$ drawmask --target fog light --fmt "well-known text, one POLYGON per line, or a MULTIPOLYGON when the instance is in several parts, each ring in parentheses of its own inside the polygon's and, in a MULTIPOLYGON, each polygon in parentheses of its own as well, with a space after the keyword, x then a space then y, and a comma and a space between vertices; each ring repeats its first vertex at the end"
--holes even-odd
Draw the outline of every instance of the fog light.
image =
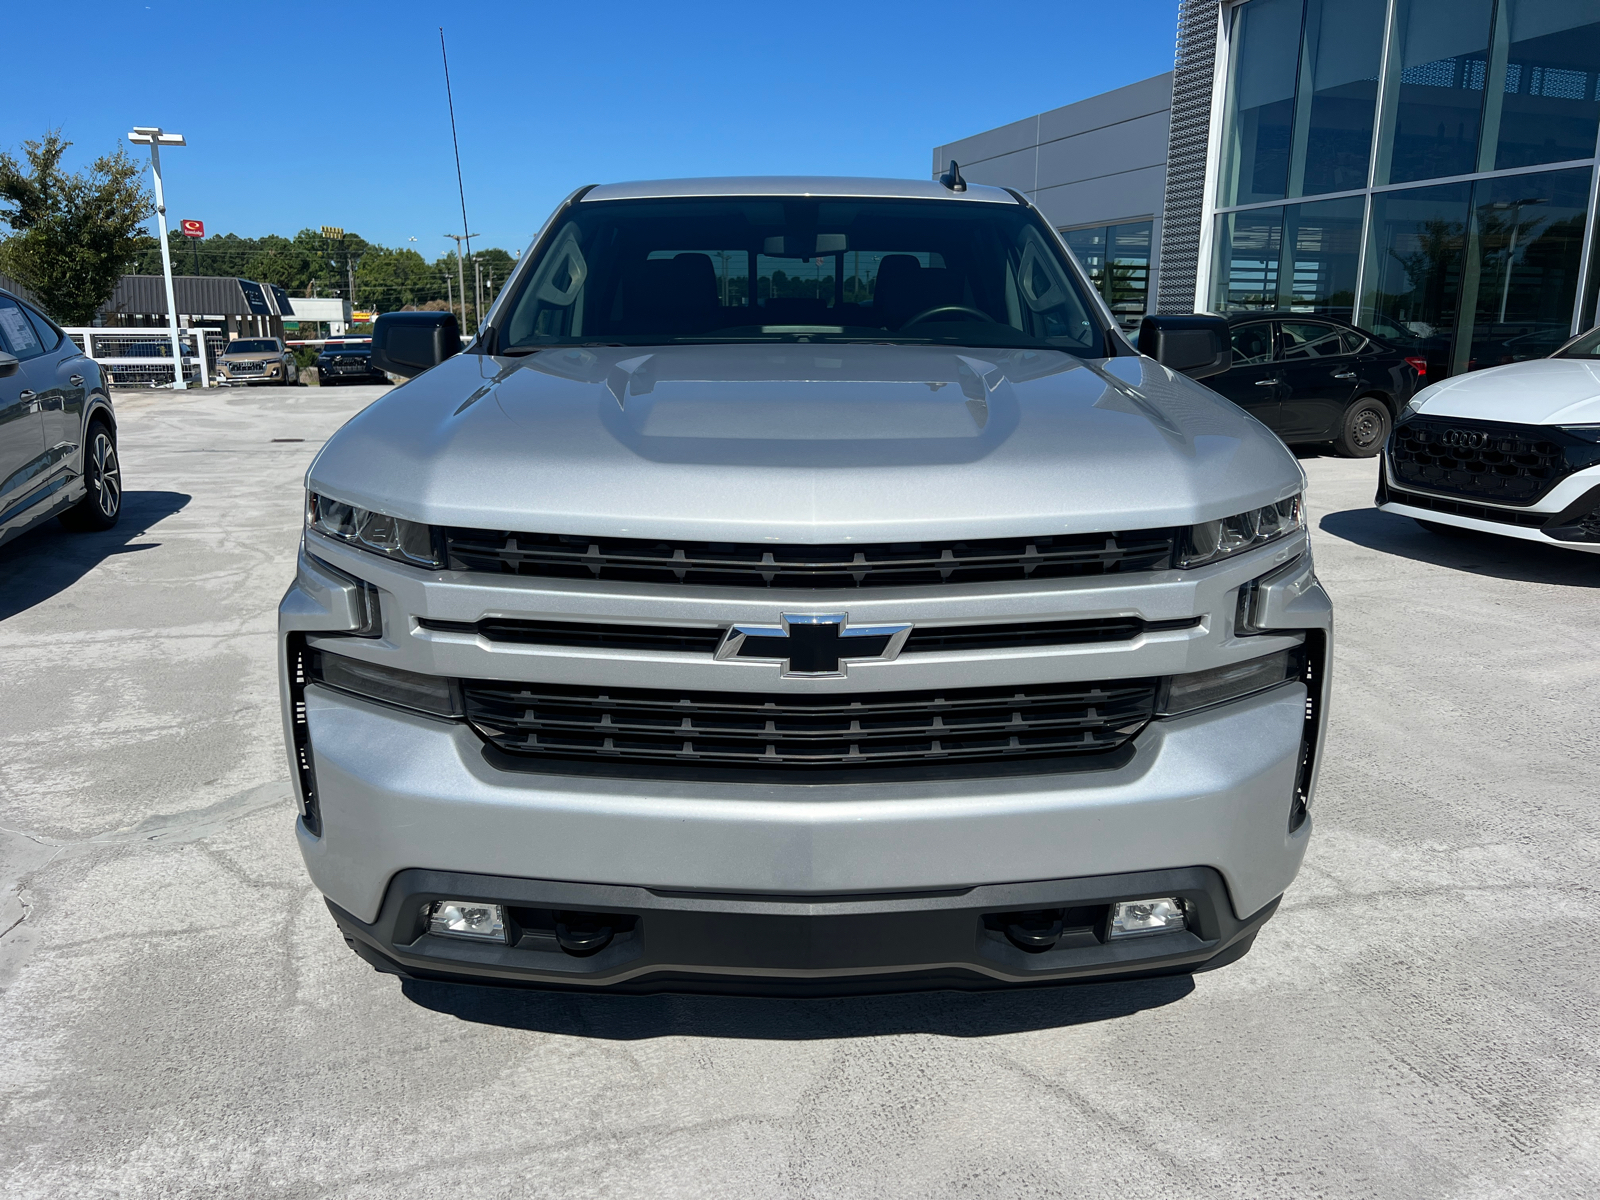
POLYGON ((1110 938, 1131 937, 1170 932, 1185 929, 1186 921, 1183 903, 1179 898, 1154 898, 1137 901, 1114 903, 1109 933, 1110 938))
POLYGON ((462 900, 445 900, 436 902, 430 907, 429 932, 435 935, 486 941, 505 942, 505 930, 502 906, 462 900))

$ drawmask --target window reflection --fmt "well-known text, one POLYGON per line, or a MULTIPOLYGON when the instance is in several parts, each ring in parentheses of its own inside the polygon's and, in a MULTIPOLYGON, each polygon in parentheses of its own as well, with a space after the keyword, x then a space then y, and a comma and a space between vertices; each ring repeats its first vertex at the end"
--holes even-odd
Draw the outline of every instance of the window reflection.
POLYGON ((1387 0, 1308 0, 1305 24, 1305 64, 1311 79, 1301 81, 1297 109, 1289 195, 1315 194, 1364 188, 1367 183, 1387 0))
POLYGON ((1292 273, 1286 288, 1280 287, 1280 294, 1287 293, 1288 308, 1297 312, 1332 314, 1348 319, 1353 315, 1357 272, 1359 263, 1363 202, 1359 197, 1287 206, 1284 244, 1293 248, 1288 260, 1292 273))
POLYGON ((1503 169, 1593 156, 1600 110, 1600 5, 1572 0, 1504 0, 1509 12, 1508 49, 1494 169, 1503 169))
POLYGON ((1147 311, 1153 223, 1146 221, 1066 231, 1063 236, 1123 328, 1136 329, 1147 311))
POLYGON ((1216 283, 1214 308, 1223 313, 1277 309, 1283 225, 1283 208, 1274 207, 1226 214, 1218 218, 1216 283))
POLYGON ((1476 170, 1493 0, 1399 0, 1396 19, 1401 39, 1392 84, 1393 128, 1388 157, 1380 156, 1379 183, 1395 183, 1469 173, 1476 170))
POLYGON ((1373 198, 1372 236, 1359 324, 1427 358, 1430 382, 1449 374, 1452 333, 1458 315, 1471 186, 1465 183, 1375 194, 1373 198))
POLYGON ((1588 168, 1482 180, 1475 184, 1471 257, 1464 285, 1472 295, 1473 320, 1470 335, 1464 330, 1455 347, 1455 370, 1471 370, 1548 355, 1569 338, 1589 188, 1588 168))
POLYGON ((1240 204, 1282 198, 1286 195, 1302 15, 1302 0, 1254 0, 1236 10, 1223 170, 1223 204, 1240 204))

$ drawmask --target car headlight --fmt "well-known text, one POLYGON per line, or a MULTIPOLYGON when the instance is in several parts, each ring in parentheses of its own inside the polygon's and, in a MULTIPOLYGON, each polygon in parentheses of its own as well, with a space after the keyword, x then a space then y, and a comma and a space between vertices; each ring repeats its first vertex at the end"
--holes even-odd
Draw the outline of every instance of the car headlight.
POLYGON ((443 566, 431 526, 388 516, 324 496, 307 492, 306 526, 320 534, 401 562, 435 568, 443 566))
POLYGON ((1185 529, 1179 551, 1178 566, 1188 568, 1215 562, 1305 529, 1303 496, 1298 494, 1285 500, 1220 520, 1204 522, 1185 529))

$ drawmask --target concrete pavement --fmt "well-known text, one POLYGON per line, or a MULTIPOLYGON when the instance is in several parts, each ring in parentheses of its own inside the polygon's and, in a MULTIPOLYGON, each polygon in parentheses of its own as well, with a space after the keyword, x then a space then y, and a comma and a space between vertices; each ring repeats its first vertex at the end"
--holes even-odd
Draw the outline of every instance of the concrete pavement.
POLYGON ((128 507, 116 531, 73 536, 52 525, 0 549, 0 1158, 4 1197, 701 1197, 1184 1196, 1491 1197, 1600 1195, 1599 808, 1592 762, 1600 730, 1599 559, 1483 537, 1442 538, 1370 509, 1374 463, 1308 458, 1316 556, 1338 611, 1333 723, 1306 868, 1249 956, 1233 967, 1187 979, 984 995, 944 994, 820 1001, 554 995, 406 984, 373 972, 346 949, 299 863, 277 707, 272 614, 293 569, 304 469, 322 440, 380 388, 119 396, 128 507))

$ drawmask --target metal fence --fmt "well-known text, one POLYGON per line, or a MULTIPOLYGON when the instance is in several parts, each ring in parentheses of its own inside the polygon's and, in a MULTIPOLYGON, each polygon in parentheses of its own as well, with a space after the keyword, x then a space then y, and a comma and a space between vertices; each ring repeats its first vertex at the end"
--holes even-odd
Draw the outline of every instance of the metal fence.
MULTIPOLYGON (((71 328, 64 330, 88 357, 105 368, 113 383, 119 386, 168 386, 174 382, 173 353, 169 331, 157 328, 71 328)), ((217 355, 225 349, 228 340, 221 331, 205 329, 179 329, 179 335, 183 348, 181 363, 184 382, 209 388, 217 355)))

